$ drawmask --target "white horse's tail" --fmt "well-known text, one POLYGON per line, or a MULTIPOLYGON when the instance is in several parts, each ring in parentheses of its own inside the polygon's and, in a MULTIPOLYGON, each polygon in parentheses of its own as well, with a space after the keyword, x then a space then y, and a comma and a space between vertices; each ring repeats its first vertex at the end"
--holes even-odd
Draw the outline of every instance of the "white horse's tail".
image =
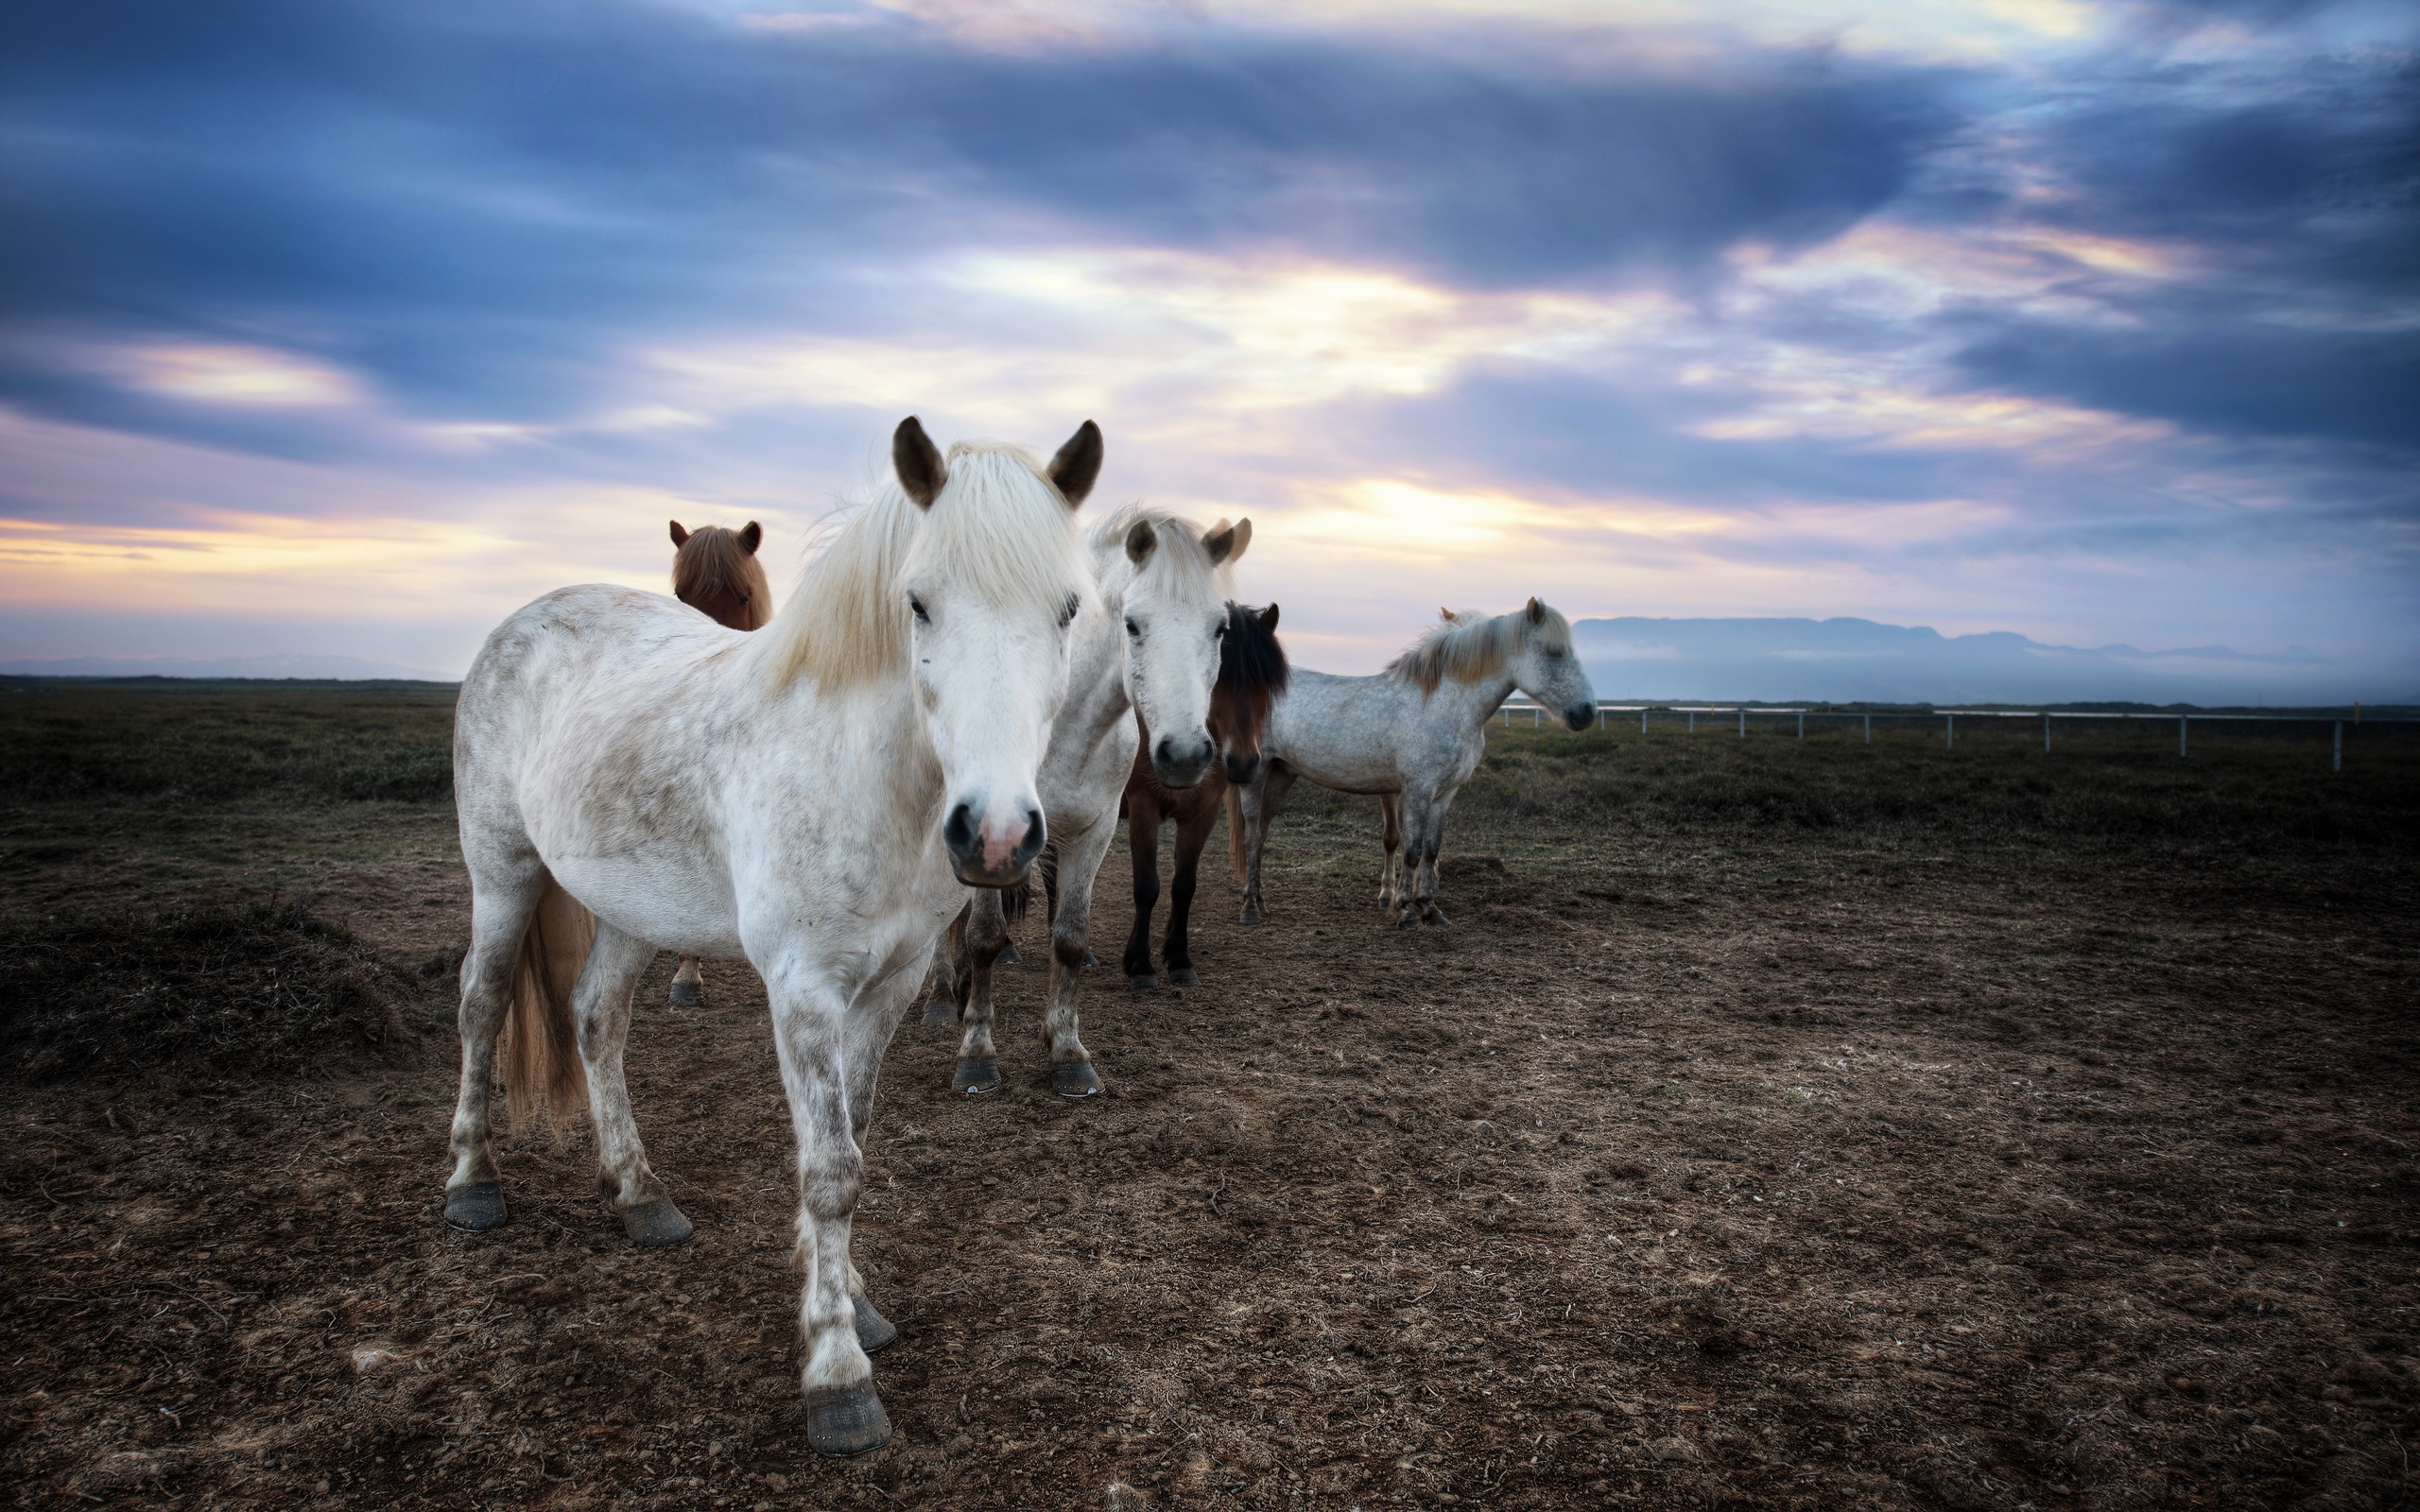
POLYGON ((595 938, 596 918, 549 876, 521 942, 500 1051, 510 1121, 516 1129, 532 1111, 541 1108, 560 1137, 568 1120, 587 1107, 587 1089, 573 1011, 573 988, 595 938))
POLYGON ((1248 863, 1244 841, 1244 826, 1239 789, 1230 783, 1224 796, 1229 845, 1228 851, 1235 881, 1240 885, 1249 884, 1248 863))

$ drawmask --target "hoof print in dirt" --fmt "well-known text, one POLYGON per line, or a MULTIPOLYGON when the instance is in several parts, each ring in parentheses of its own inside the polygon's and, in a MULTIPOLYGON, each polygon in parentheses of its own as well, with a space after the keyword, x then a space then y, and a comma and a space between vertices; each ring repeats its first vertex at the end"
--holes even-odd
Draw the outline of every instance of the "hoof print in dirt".
POLYGON ((1101 1091, 1102 1086, 1092 1065, 1088 1062, 1075 1062, 1054 1066, 1052 1074, 1053 1091, 1063 1097, 1079 1098, 1093 1096, 1101 1091))
POLYGON ((964 1093, 976 1094, 992 1092, 999 1086, 1000 1076, 996 1062, 993 1060, 962 1060, 958 1063, 952 1081, 953 1091, 964 1093))
POLYGON ((958 1015, 955 1004, 945 999, 936 999, 926 1005, 921 1024, 925 1027, 954 1027, 958 1022, 958 1015))
POLYGON ((624 1210, 621 1218, 627 1235, 633 1243, 645 1247, 666 1247, 678 1245, 693 1236, 694 1227, 668 1198, 624 1210))
POLYGON ((706 1005, 701 984, 676 981, 669 986, 668 1000, 671 1006, 677 1008, 701 1008, 706 1005))
POLYGON ((817 1453, 829 1457, 846 1457, 878 1449, 887 1442, 890 1433, 887 1416, 875 1392, 869 1385, 811 1391, 807 1397, 809 1445, 817 1453))
POLYGON ((875 1353, 897 1341, 900 1330, 877 1311, 865 1297, 859 1295, 851 1297, 854 1329, 860 1348, 869 1354, 875 1353))
POLYGON ((508 1215, 499 1182, 485 1182, 454 1189, 447 1194, 444 1221, 448 1228, 464 1232, 480 1232, 499 1228, 507 1222, 508 1215))

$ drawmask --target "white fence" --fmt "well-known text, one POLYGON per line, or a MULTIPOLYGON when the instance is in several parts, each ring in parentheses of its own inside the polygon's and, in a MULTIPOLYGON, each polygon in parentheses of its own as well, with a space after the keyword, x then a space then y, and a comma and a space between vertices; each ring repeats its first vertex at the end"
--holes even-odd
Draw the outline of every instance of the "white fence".
MULTIPOLYGON (((1954 748, 1959 718, 2039 720, 2045 752, 2050 749, 2053 720, 2173 720, 2177 727, 2179 757, 2188 755, 2191 724, 2235 721, 2280 724, 2321 724, 2332 726, 2331 770, 2342 771, 2345 724, 2364 724, 2358 716, 2351 721, 2325 715, 2069 712, 2066 711, 1935 710, 1928 713, 1882 713, 1884 721, 1942 721, 1945 748, 1954 748)), ((1642 734, 1647 733, 1651 714, 1685 716, 1688 731, 1694 734, 1699 715, 1736 715, 1737 737, 1745 739, 1749 717, 1795 717, 1797 738, 1805 739, 1807 718, 1861 721, 1865 743, 1872 743, 1875 713, 1824 709, 1731 706, 1631 705, 1598 703, 1596 728, 1605 729, 1609 715, 1637 713, 1642 734)), ((1507 702, 1501 710, 1504 726, 1511 728, 1515 711, 1528 710, 1533 729, 1542 726, 1545 710, 1524 699, 1507 702)), ((2365 723, 2386 725, 2413 724, 2419 721, 2382 718, 2365 723)))

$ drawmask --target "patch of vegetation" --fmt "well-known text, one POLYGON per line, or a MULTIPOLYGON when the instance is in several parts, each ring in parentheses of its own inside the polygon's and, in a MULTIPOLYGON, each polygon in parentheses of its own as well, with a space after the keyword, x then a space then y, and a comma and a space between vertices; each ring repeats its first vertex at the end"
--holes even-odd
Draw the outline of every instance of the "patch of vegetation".
POLYGON ((286 797, 309 800, 435 802, 451 799, 453 689, 447 687, 278 689, 251 690, 205 683, 189 689, 18 683, 0 693, 0 790, 18 802, 119 800, 216 802, 250 797, 286 797))
POLYGON ((169 1066, 225 1073, 279 1074, 362 1051, 402 1052, 426 1022, 422 990, 409 975, 386 965, 351 933, 295 903, 260 902, 249 906, 131 916, 125 910, 0 921, 0 1037, 8 1074, 34 1080, 169 1066))

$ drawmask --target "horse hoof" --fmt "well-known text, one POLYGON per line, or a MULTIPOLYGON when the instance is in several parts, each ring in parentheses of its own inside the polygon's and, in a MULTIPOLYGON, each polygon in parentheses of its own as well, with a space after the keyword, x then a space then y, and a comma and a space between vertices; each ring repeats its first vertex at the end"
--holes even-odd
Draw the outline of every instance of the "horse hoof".
POLYGON ((458 1231, 478 1232, 499 1228, 509 1221, 499 1181, 489 1181, 452 1189, 447 1194, 444 1214, 445 1225, 458 1231))
POLYGON ((620 1215, 627 1236, 635 1244, 645 1247, 667 1247, 681 1244, 693 1236, 694 1227, 668 1198, 623 1210, 620 1215))
POLYGON ((895 1342, 899 1336, 899 1330, 879 1313, 864 1296, 858 1295, 851 1297, 854 1327, 860 1348, 870 1355, 895 1342))
POLYGON ((1021 957, 1012 943, 1004 947, 994 962, 994 967, 1015 967, 1021 965, 1021 957))
POLYGON ((954 1027, 958 1022, 958 1012, 955 1003, 946 999, 936 999, 929 1003, 925 1010, 922 1022, 925 1027, 954 1027))
POLYGON ((701 1008, 706 1005, 701 984, 675 981, 670 985, 668 998, 671 1006, 677 1008, 701 1008))
POLYGON ((1409 930, 1418 928, 1422 921, 1416 913, 1405 910, 1398 919, 1396 923, 1400 929, 1409 930))
POLYGON ((1449 921, 1441 910, 1431 906, 1423 910, 1421 917, 1424 923, 1432 927, 1445 927, 1449 921))
POLYGON ((1199 985, 1200 978, 1197 972, 1189 969, 1170 971, 1167 975, 1168 984, 1172 987, 1186 987, 1199 985))
POLYGON ((1052 1074, 1053 1091, 1064 1098, 1081 1098, 1096 1095, 1103 1090, 1093 1066, 1088 1062, 1072 1062, 1054 1066, 1052 1074))
POLYGON ((1097 955, 1088 949, 1081 966, 1085 969, 1097 968, 1100 963, 1097 955))
POLYGON ((1246 925, 1255 925, 1262 921, 1262 915, 1256 908, 1247 907, 1240 912, 1239 922, 1246 925))
POLYGON ((1156 976, 1147 974, 1131 976, 1128 984, 1130 991, 1138 993, 1153 990, 1159 986, 1156 976))
POLYGON ((807 1394, 809 1445, 817 1453, 829 1457, 846 1457, 878 1449, 890 1439, 890 1424, 877 1395, 870 1385, 821 1389, 807 1394))
POLYGON ((952 1086, 954 1091, 972 1094, 987 1093, 996 1090, 1001 1077, 995 1061, 991 1059, 960 1060, 955 1070, 952 1086))

